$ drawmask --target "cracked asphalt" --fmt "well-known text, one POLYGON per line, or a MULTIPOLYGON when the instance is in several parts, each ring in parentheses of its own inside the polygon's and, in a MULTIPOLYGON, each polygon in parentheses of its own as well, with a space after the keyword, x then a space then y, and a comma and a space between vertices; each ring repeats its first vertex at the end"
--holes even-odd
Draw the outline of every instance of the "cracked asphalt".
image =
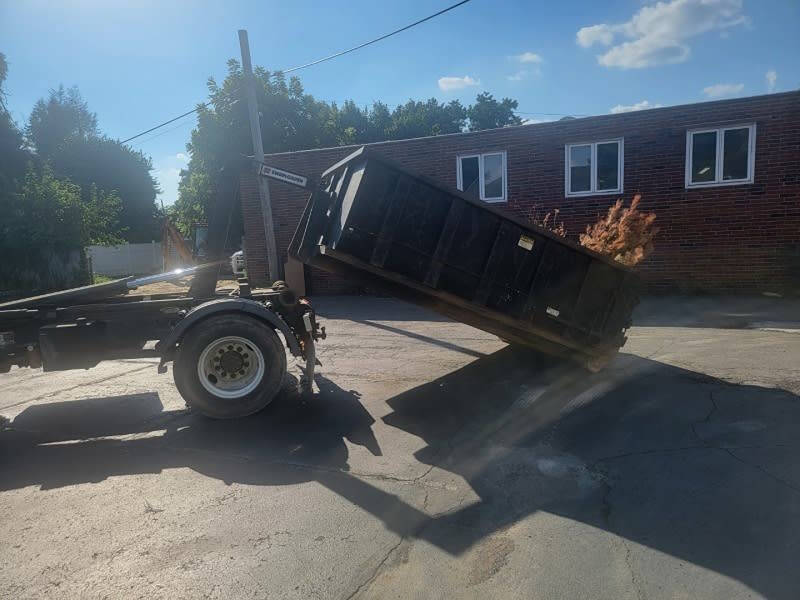
POLYGON ((295 395, 290 377, 284 393, 263 413, 238 422, 215 422, 187 413, 169 375, 157 375, 154 360, 109 361, 92 370, 55 373, 18 369, 0 378, 0 413, 12 421, 0 434, 0 591, 2 598, 632 598, 796 598, 800 596, 800 306, 795 302, 658 299, 640 309, 624 350, 606 371, 591 375, 574 366, 507 346, 493 336, 390 299, 322 298, 316 303, 330 337, 319 345, 318 393, 305 401, 295 395))

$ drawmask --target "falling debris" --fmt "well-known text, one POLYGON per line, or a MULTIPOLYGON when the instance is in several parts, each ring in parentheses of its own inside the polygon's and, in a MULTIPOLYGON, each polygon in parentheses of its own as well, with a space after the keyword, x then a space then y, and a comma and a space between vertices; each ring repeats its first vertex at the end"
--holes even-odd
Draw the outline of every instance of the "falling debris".
POLYGON ((653 226, 656 217, 655 213, 647 213, 639 211, 638 207, 642 197, 638 194, 633 197, 630 207, 625 208, 623 199, 617 200, 615 204, 609 208, 608 215, 593 225, 587 227, 586 232, 580 236, 580 244, 591 250, 611 257, 616 261, 627 266, 635 266, 644 260, 654 249, 653 240, 659 229, 653 226))

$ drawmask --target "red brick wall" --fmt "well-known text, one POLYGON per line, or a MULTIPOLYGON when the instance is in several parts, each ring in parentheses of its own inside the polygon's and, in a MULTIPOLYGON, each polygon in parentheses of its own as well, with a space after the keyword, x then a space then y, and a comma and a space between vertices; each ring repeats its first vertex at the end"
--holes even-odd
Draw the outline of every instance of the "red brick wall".
MULTIPOLYGON (((564 145, 624 137, 624 199, 629 200, 636 192, 643 195, 643 209, 655 211, 660 229, 654 254, 638 267, 651 291, 757 292, 800 288, 800 92, 784 93, 476 132, 373 144, 376 150, 418 172, 434 177, 453 188, 456 184, 456 157, 461 154, 502 150, 507 152, 508 204, 498 206, 524 216, 559 208, 570 237, 576 237, 614 202, 616 196, 564 197, 564 145), (756 122, 755 183, 693 190, 685 188, 686 129, 756 122)), ((262 220, 254 177, 244 175, 241 186, 249 270, 256 284, 266 278, 262 220)), ((278 247, 284 255, 309 193, 282 183, 270 182, 278 247)), ((342 147, 271 155, 266 159, 269 164, 314 177, 357 147, 342 147)), ((312 294, 354 292, 352 284, 313 270, 309 278, 312 294)))

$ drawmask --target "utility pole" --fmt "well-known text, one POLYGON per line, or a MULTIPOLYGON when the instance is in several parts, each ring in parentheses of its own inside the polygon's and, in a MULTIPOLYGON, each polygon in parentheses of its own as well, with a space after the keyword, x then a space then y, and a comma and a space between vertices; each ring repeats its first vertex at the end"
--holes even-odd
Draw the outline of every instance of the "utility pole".
MULTIPOLYGON (((254 157, 259 169, 264 160, 262 137, 255 90, 255 80, 253 75, 247 30, 238 30, 244 77, 245 93, 247 101, 254 157)), ((268 275, 271 283, 282 278, 277 251, 269 189, 266 178, 257 175, 265 235, 265 241, 268 263, 268 275)))

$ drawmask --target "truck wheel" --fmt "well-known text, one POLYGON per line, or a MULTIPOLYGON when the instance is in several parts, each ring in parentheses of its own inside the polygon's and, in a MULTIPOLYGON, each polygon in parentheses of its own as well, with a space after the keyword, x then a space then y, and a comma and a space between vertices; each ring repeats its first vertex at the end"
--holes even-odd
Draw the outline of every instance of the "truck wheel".
POLYGON ((180 344, 174 363, 173 373, 176 386, 189 407, 209 417, 223 419, 243 417, 258 412, 269 404, 281 388, 286 369, 286 356, 284 348, 275 331, 261 321, 245 316, 232 314, 213 317, 202 321, 190 328, 180 344))

